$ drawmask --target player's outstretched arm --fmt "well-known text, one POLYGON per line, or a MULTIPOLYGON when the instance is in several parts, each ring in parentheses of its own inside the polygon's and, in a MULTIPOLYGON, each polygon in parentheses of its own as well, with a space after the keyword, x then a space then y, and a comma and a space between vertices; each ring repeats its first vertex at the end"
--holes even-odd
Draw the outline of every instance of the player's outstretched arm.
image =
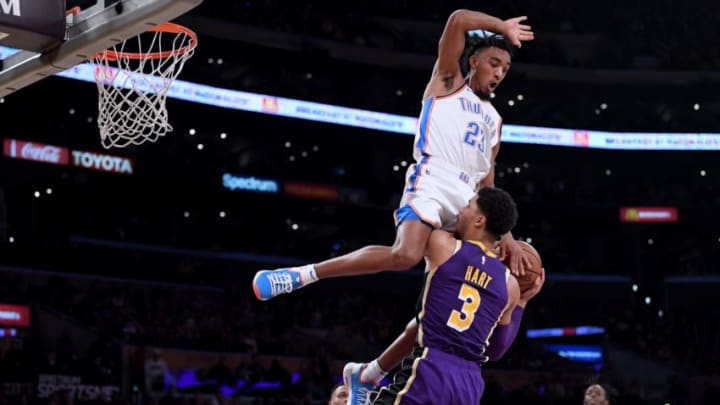
POLYGON ((464 82, 460 66, 460 59, 464 51, 466 32, 473 29, 483 29, 495 32, 500 32, 504 29, 502 20, 484 13, 461 9, 452 13, 448 19, 438 45, 438 58, 434 67, 432 77, 425 91, 424 98, 435 96, 442 96, 459 87, 464 82))
POLYGON ((468 31, 481 29, 503 35, 516 46, 520 47, 522 42, 534 39, 534 35, 529 25, 522 24, 528 17, 517 17, 504 21, 498 18, 481 12, 462 9, 452 13, 448 19, 438 45, 438 58, 435 75, 441 78, 448 88, 455 87, 455 81, 459 76, 461 80, 459 61, 463 53, 465 45, 465 36, 468 31))

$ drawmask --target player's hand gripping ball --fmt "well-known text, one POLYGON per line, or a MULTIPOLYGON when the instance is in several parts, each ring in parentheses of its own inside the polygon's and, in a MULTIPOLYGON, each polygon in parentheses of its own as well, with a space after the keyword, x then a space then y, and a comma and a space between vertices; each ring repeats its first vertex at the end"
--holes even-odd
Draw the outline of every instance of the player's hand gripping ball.
MULTIPOLYGON (((528 243, 523 241, 517 241, 521 248, 525 256, 531 263, 530 267, 525 267, 525 275, 516 276, 521 292, 526 291, 534 285, 536 279, 541 276, 544 272, 540 255, 534 247, 528 243)), ((509 256, 504 259, 505 265, 509 267, 510 258, 509 256)))

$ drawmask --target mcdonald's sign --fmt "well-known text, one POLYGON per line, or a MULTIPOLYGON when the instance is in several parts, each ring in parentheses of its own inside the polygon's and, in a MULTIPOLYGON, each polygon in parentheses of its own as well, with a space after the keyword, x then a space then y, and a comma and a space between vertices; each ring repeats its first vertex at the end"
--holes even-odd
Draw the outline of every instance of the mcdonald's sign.
POLYGON ((279 104, 277 98, 273 97, 263 97, 262 102, 262 108, 264 112, 277 113, 279 109, 279 104))
POLYGON ((674 207, 620 207, 620 222, 678 222, 678 210, 674 207))

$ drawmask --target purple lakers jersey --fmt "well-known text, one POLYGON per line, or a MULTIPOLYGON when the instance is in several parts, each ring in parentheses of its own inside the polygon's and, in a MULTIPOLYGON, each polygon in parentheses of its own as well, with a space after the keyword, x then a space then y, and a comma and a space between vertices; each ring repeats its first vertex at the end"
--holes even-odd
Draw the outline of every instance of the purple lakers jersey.
POLYGON ((421 347, 426 347, 455 355, 470 361, 479 362, 487 361, 485 350, 494 331, 508 303, 507 281, 510 273, 502 262, 498 260, 492 252, 486 250, 482 243, 471 241, 458 241, 459 247, 450 258, 436 269, 428 272, 418 315, 419 322, 418 343, 421 347))

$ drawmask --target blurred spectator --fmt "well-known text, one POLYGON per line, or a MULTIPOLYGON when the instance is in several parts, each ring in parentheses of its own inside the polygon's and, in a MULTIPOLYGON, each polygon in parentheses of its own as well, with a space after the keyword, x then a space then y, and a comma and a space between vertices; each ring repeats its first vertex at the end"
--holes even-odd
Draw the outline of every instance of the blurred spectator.
POLYGON ((606 390, 602 385, 598 384, 591 384, 585 391, 583 405, 611 405, 609 399, 609 395, 606 390))
POLYGON ((327 405, 347 405, 348 398, 349 394, 348 389, 344 384, 338 384, 332 388, 331 393, 330 399, 327 405))
POLYGON ((161 357, 161 352, 157 349, 153 349, 151 356, 146 360, 145 367, 145 383, 146 391, 154 397, 158 397, 165 393, 165 385, 166 377, 170 375, 166 363, 161 357))

